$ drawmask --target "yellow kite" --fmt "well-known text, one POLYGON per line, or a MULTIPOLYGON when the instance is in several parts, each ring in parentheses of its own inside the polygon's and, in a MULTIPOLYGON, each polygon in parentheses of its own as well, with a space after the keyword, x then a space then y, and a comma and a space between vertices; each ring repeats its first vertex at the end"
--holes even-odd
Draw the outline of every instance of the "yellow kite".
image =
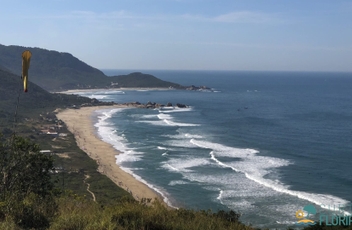
POLYGON ((24 92, 27 92, 28 76, 28 71, 30 64, 31 52, 27 50, 22 53, 22 75, 24 87, 24 92))

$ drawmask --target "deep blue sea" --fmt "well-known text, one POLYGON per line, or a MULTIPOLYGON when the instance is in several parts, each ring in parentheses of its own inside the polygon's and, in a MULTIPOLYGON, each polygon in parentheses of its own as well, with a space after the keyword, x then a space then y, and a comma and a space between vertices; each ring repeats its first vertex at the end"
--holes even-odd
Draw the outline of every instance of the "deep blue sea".
MULTIPOLYGON (((170 107, 163 109, 118 109, 97 111, 96 129, 101 138, 124 152, 117 157, 117 164, 163 195, 166 201, 172 206, 196 209, 228 210, 232 209, 242 214, 241 222, 263 228, 284 228, 294 225, 297 220, 295 216, 296 211, 309 204, 313 204, 320 213, 328 207, 348 205, 352 198, 352 73, 261 72, 213 71, 155 71, 149 70, 140 72, 152 74, 161 79, 185 85, 205 85, 213 89, 209 91, 158 90, 118 90, 87 92, 80 94, 104 101, 113 101, 121 103, 136 101, 143 103, 150 101, 165 104, 169 102, 188 104, 189 108, 182 109, 170 107)), ((109 76, 133 72, 126 70, 103 70, 109 76)))

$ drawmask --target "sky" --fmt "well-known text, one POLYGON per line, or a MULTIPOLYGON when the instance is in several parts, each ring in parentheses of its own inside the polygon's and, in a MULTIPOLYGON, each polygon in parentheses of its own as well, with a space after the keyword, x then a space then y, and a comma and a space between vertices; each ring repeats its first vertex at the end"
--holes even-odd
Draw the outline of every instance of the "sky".
POLYGON ((352 72, 352 0, 30 0, 0 0, 0 45, 17 45, 29 47, 36 47, 70 53, 91 66, 101 69, 127 69, 216 70, 284 71, 329 71, 352 72))

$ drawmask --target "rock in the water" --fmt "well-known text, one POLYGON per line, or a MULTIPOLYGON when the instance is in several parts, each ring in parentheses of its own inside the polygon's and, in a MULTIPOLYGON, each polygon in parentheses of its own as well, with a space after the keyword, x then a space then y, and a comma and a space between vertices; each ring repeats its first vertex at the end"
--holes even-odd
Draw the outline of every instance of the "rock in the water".
POLYGON ((180 108, 185 108, 188 107, 184 104, 177 103, 176 106, 180 108))
POLYGON ((210 91, 211 91, 211 88, 210 88, 206 86, 201 86, 197 87, 197 86, 192 85, 188 87, 187 86, 186 90, 201 91, 205 90, 210 91))

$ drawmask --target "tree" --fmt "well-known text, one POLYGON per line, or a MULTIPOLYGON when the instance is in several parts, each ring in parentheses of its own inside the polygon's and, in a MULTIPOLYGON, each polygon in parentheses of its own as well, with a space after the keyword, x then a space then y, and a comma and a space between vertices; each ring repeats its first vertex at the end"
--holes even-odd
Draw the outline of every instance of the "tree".
POLYGON ((54 170, 53 165, 53 161, 51 157, 41 153, 38 145, 28 140, 18 136, 14 136, 9 139, 1 138, 0 145, 0 208, 2 215, 13 218, 19 226, 27 228, 43 228, 48 227, 49 222, 48 218, 54 215, 56 206, 52 192, 54 187, 50 174, 54 170))

